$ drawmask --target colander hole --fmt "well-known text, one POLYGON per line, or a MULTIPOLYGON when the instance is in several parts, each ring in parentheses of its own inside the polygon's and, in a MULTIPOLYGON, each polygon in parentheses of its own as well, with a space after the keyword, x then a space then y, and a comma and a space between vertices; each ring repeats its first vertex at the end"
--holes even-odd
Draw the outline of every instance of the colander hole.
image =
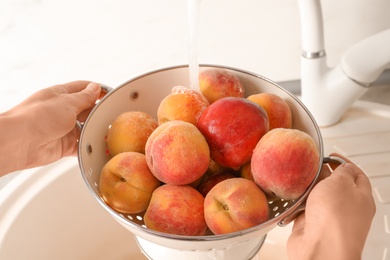
POLYGON ((286 201, 283 205, 283 207, 287 207, 289 203, 287 202, 286 201))
POLYGON ((134 100, 138 99, 139 95, 139 92, 136 90, 134 90, 130 92, 130 99, 134 101, 134 100))
POLYGON ((278 210, 278 206, 275 206, 273 209, 273 211, 277 211, 278 210))
POLYGON ((99 186, 98 183, 94 182, 94 186, 97 187, 99 186))
POLYGON ((136 218, 141 221, 143 220, 141 216, 137 215, 136 218))
POLYGON ((280 215, 280 214, 281 213, 277 212, 274 217, 276 217, 280 215))
POLYGON ((92 146, 89 144, 86 145, 86 150, 88 154, 92 154, 92 146))
POLYGON ((128 216, 127 215, 128 219, 133 220, 133 217, 129 215, 128 216))

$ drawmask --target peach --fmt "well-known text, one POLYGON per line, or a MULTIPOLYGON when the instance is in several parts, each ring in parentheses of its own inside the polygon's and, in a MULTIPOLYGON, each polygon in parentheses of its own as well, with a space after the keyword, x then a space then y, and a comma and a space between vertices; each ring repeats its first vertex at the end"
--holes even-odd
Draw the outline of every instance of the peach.
POLYGON ((264 109, 255 103, 244 98, 227 97, 219 100, 209 105, 202 114, 199 119, 198 124, 199 129, 205 137, 209 145, 210 149, 211 159, 222 166, 228 167, 237 170, 244 164, 250 160, 253 150, 260 139, 268 130, 268 120, 267 115, 264 109))
POLYGON ((226 167, 220 165, 210 158, 210 161, 209 166, 206 173, 209 176, 223 172, 229 169, 230 168, 226 167))
POLYGON ((107 138, 107 144, 110 155, 114 156, 122 152, 127 152, 132 151, 134 152, 145 153, 145 145, 147 140, 152 132, 157 128, 158 124, 156 120, 146 113, 138 111, 129 111, 121 114, 115 119, 108 131, 107 138))
POLYGON ((251 161, 250 161, 246 163, 240 168, 240 176, 243 178, 245 178, 249 180, 254 181, 253 175, 251 169, 251 161))
POLYGON ((246 98, 263 107, 266 112, 267 112, 269 124, 269 130, 280 127, 285 128, 292 128, 292 115, 290 107, 284 99, 277 95, 272 93, 259 93, 251 95, 246 98))
POLYGON ((204 218, 204 197, 195 189, 187 185, 180 186, 167 184, 161 186, 154 191, 149 206, 146 211, 144 217, 144 221, 147 228, 161 232, 178 235, 195 236, 205 235, 207 229, 207 225, 204 218))
POLYGON ((210 190, 218 183, 224 180, 237 177, 232 171, 224 171, 226 172, 222 172, 209 176, 203 180, 197 188, 200 193, 205 197, 210 190))
POLYGON ((232 178, 223 181, 215 185, 209 192, 205 198, 204 207, 206 223, 211 231, 216 235, 225 234, 242 230, 259 225, 269 219, 269 208, 266 196, 262 190, 252 181, 242 178, 232 178))
POLYGON ((176 120, 180 120, 191 123, 195 125, 197 122, 200 115, 203 111, 209 104, 206 98, 200 93, 194 90, 189 89, 181 86, 177 86, 173 88, 171 93, 162 100, 159 106, 157 111, 158 123, 162 124, 166 122, 176 120))
POLYGON ((296 129, 277 128, 270 131, 265 135, 261 139, 254 150, 251 162, 251 168, 254 180, 259 187, 270 196, 274 196, 288 200, 296 199, 304 193, 308 187, 314 180, 319 169, 320 155, 316 144, 311 136, 304 132, 296 129))
POLYGON ((210 151, 207 143, 204 137, 194 124, 177 120, 165 123, 161 125, 152 133, 147 141, 145 151, 147 163, 153 174, 161 181, 168 184, 179 185, 184 185, 192 183, 202 176, 206 171, 209 165, 210 155, 210 151))
POLYGON ((152 174, 146 163, 145 155, 137 152, 125 152, 117 155, 110 159, 104 166, 101 172, 99 185, 102 198, 111 208, 120 212, 131 214, 138 213, 146 210, 152 196, 153 191, 162 183, 152 174))
POLYGON ((199 87, 201 92, 206 98, 210 104, 214 102, 219 99, 226 97, 244 97, 244 88, 240 80, 236 75, 229 71, 224 69, 213 68, 199 72, 199 87))

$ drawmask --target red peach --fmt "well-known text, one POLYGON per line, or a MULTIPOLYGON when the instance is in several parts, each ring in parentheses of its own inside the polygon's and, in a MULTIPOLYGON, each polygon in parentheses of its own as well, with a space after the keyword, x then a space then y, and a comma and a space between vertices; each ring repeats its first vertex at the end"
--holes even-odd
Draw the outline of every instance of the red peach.
POLYGON ((221 172, 210 176, 206 178, 202 181, 198 187, 198 191, 204 196, 206 196, 209 191, 218 183, 224 180, 231 178, 236 178, 237 176, 231 171, 224 171, 226 172, 221 172))
POLYGON ((253 174, 254 180, 259 187, 270 196, 276 196, 288 200, 295 199, 302 195, 315 178, 319 167, 320 157, 318 149, 312 137, 300 130, 294 129, 277 128, 270 131, 265 135, 261 139, 254 150, 251 162, 251 169, 253 174))
POLYGON ((223 181, 217 184, 210 190, 205 199, 204 206, 206 223, 211 231, 216 235, 229 233, 238 231, 253 227, 265 222, 269 219, 269 208, 267 199, 263 191, 252 181, 242 178, 232 178, 223 181))
POLYGON ((210 105, 204 111, 199 119, 198 124, 199 129, 205 137, 210 147, 211 159, 222 166, 228 167, 237 170, 244 164, 250 160, 253 150, 260 139, 268 130, 268 120, 267 115, 264 109, 255 103, 244 98, 227 97, 219 100, 210 105))
POLYGON ((202 94, 206 97, 210 104, 214 102, 219 99, 226 97, 244 97, 244 88, 240 80, 236 75, 229 71, 224 69, 213 68, 203 71, 199 73, 199 86, 202 94))
POLYGON ((195 189, 187 185, 179 186, 166 184, 166 185, 161 186, 154 191, 149 206, 144 215, 144 221, 147 228, 158 231, 171 234, 191 236, 196 236, 205 235, 207 229, 207 225, 204 218, 204 197, 195 189))
POLYGON ((206 171, 209 165, 210 153, 208 145, 204 137, 195 125, 190 123, 176 120, 165 123, 161 125, 152 133, 147 141, 145 151, 147 163, 153 174, 161 181, 168 184, 179 185, 184 185, 192 183, 201 177, 206 171))

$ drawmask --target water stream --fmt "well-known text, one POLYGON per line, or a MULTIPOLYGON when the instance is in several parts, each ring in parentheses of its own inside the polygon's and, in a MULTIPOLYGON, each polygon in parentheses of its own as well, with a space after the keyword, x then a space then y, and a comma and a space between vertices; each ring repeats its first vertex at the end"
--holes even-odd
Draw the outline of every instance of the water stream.
POLYGON ((199 91, 199 83, 198 76, 199 72, 198 51, 199 26, 199 16, 200 10, 201 0, 188 0, 188 14, 189 36, 189 75, 190 89, 194 90, 199 91))

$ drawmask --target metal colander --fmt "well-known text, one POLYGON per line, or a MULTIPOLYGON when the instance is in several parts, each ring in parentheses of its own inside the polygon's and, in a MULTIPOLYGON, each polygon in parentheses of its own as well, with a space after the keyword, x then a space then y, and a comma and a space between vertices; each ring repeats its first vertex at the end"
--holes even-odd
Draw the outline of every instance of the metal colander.
MULTIPOLYGON (((308 195, 315 184, 315 180, 300 198, 291 201, 281 200, 269 201, 271 215, 268 221, 257 226, 238 232, 222 235, 195 236, 182 236, 163 233, 146 228, 143 219, 143 214, 125 214, 119 213, 109 207, 100 196, 99 189, 99 181, 101 169, 110 158, 106 151, 107 147, 104 139, 111 124, 117 116, 126 111, 143 111, 157 118, 157 109, 161 100, 169 94, 173 86, 189 86, 189 66, 177 66, 154 71, 135 78, 112 90, 98 102, 82 126, 82 130, 79 142, 78 160, 82 175, 90 192, 102 207, 116 220, 136 236, 139 245, 149 259, 234 259, 251 259, 261 247, 268 232, 278 225, 285 225, 295 218, 296 214, 304 209, 305 202, 308 195)), ((200 71, 211 68, 221 68, 231 71, 239 77, 245 88, 246 96, 257 93, 264 92, 274 93, 286 100, 292 110, 293 118, 293 127, 307 133, 315 140, 320 156, 320 162, 325 163, 333 158, 323 157, 323 145, 320 130, 311 114, 299 100, 298 98, 273 82, 261 76, 241 70, 227 67, 208 65, 200 65, 200 71)), ((317 179, 322 167, 320 163, 317 172, 317 179)))

